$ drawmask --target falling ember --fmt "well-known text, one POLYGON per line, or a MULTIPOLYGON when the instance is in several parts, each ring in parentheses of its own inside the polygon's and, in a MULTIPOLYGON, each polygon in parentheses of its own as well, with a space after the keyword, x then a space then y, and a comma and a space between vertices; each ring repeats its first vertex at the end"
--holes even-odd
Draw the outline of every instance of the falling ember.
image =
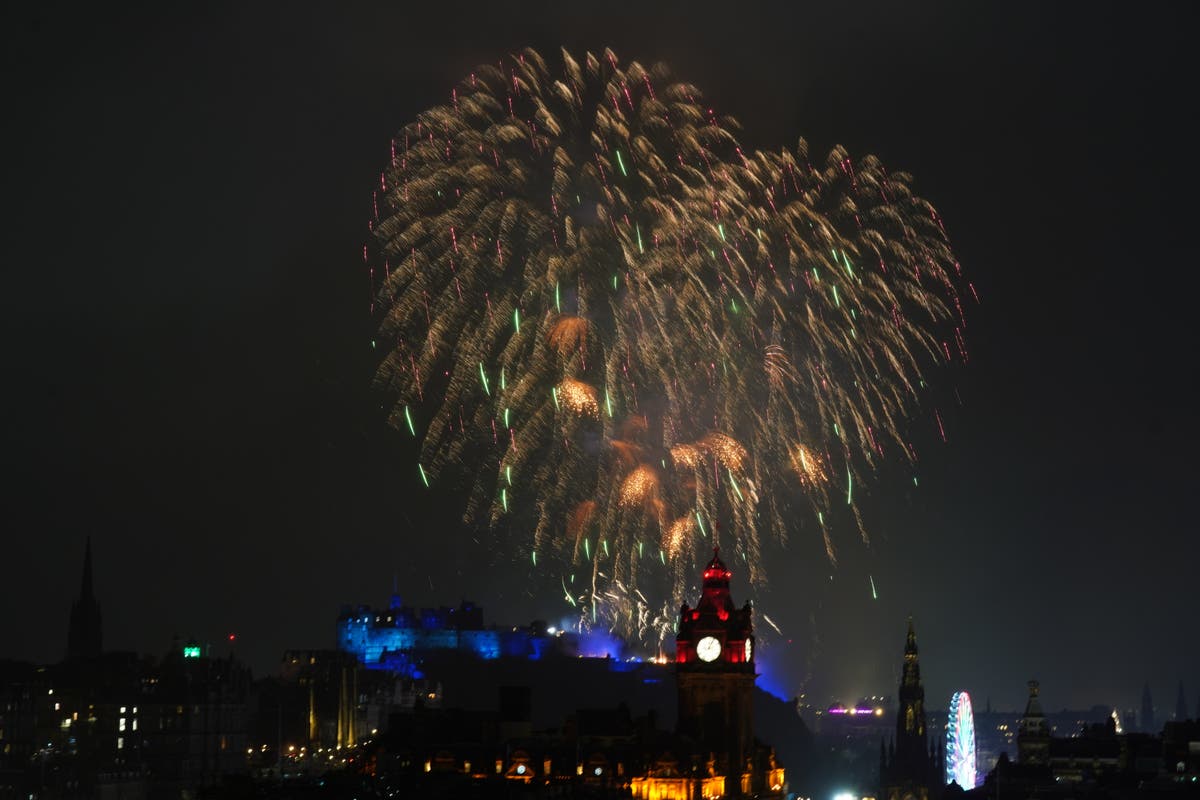
POLYGON ((800 482, 814 483, 825 480, 825 471, 821 466, 821 460, 810 450, 802 444, 797 444, 792 449, 792 467, 800 477, 800 482))
POLYGON ((782 390, 791 382, 795 380, 795 374, 784 348, 776 344, 772 344, 765 347, 763 353, 764 369, 772 387, 778 390, 782 390))
POLYGON ((741 470, 748 456, 744 447, 732 437, 720 432, 710 432, 701 441, 702 446, 718 459, 721 464, 732 470, 741 470))
POLYGON ((675 463, 679 465, 691 468, 695 468, 701 464, 703 459, 703 455, 701 451, 693 445, 687 444, 681 444, 675 446, 670 449, 670 453, 675 463))
POLYGON ((597 418, 599 417, 599 406, 596 390, 591 386, 583 382, 568 378, 558 386, 557 397, 566 408, 576 414, 597 418))
POLYGON ((576 352, 583 353, 586 347, 588 328, 588 322, 580 317, 564 315, 556 321, 549 332, 548 339, 550 346, 558 352, 560 358, 566 359, 576 352))
POLYGON ((657 494, 660 483, 659 476, 653 468, 644 464, 634 469, 625 479, 622 485, 620 496, 620 504, 625 507, 635 507, 645 503, 657 494))
POLYGON ((693 520, 691 516, 683 516, 673 522, 664 532, 662 539, 662 548, 670 558, 675 558, 681 553, 685 545, 690 543, 693 530, 693 520))

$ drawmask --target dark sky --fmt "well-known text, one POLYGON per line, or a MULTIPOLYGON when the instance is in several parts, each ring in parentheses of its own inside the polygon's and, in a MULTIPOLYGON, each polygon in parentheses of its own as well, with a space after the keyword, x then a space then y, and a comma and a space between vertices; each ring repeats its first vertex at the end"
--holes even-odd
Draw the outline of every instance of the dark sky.
POLYGON ((384 428, 370 384, 373 362, 361 252, 373 187, 392 133, 447 92, 472 67, 523 46, 613 49, 623 58, 666 62, 744 124, 747 144, 781 146, 806 136, 818 155, 836 142, 916 174, 918 191, 937 205, 983 305, 969 309, 971 364, 935 375, 956 406, 947 409, 948 444, 917 424, 920 488, 905 470, 883 470, 861 502, 875 540, 870 551, 845 538, 837 571, 804 542, 777 568, 768 611, 788 632, 769 658, 776 687, 842 698, 893 690, 907 613, 916 615, 931 706, 961 687, 1001 708, 1022 705, 1026 679, 1040 677, 1047 707, 1135 703, 1147 678, 1163 715, 1183 678, 1193 705, 1200 685, 1197 608, 1195 276, 1195 61, 1186 13, 1152 5, 920 2, 743 4, 485 3, 395 3, 336 13, 287 2, 124 10, 43 3, 4 11, 3 419, 5 548, 0 586, 0 656, 49 661, 61 656, 86 535, 92 536, 108 646, 162 653, 174 633, 214 641, 236 631, 239 650, 260 673, 273 668, 285 648, 330 646, 340 604, 384 601, 396 575, 409 602, 435 605, 472 597, 500 622, 561 613, 556 595, 529 597, 527 568, 510 566, 502 541, 457 530, 450 498, 417 490, 410 446, 384 428))

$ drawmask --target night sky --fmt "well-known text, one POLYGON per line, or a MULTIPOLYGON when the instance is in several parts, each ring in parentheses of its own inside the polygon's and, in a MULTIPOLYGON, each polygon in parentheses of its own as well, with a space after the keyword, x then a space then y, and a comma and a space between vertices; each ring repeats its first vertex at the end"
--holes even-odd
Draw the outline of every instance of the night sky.
POLYGON ((30 3, 4 12, 3 448, 5 460, 0 656, 50 662, 62 657, 86 536, 91 535, 107 647, 162 654, 175 634, 217 643, 236 632, 238 653, 264 675, 289 647, 329 647, 342 603, 384 603, 395 578, 410 604, 482 603, 490 620, 514 623, 566 614, 557 592, 530 593, 531 568, 510 558, 503 539, 461 527, 451 495, 425 492, 415 478, 413 445, 387 429, 370 383, 374 365, 362 249, 374 186, 394 131, 447 93, 472 66, 523 47, 615 50, 622 59, 661 60, 743 124, 745 144, 779 147, 807 137, 815 160, 837 143, 915 174, 917 191, 937 206, 982 304, 968 308, 970 364, 931 373, 942 394, 949 443, 941 443, 922 408, 911 429, 920 454, 918 489, 907 466, 885 467, 858 499, 874 538, 870 549, 843 533, 840 567, 831 570, 817 542, 798 541, 774 573, 767 611, 786 631, 765 654, 772 688, 827 699, 894 691, 908 613, 915 615, 930 706, 945 706, 956 688, 1003 709, 1023 706, 1025 680, 1040 678, 1046 707, 1135 704, 1149 679, 1162 720, 1182 678, 1192 707, 1200 690, 1200 637, 1194 632, 1200 547, 1196 535, 1195 209, 1195 61, 1186 12, 1137 6, 899 2, 738 4, 551 3, 396 3, 339 14, 290 3, 143 10, 30 3))

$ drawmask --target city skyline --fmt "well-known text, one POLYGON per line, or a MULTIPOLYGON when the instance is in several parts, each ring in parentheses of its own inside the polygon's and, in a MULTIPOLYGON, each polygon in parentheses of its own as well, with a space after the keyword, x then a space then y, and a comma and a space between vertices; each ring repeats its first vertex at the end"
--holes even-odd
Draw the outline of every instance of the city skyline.
POLYGON ((947 442, 921 418, 913 426, 919 470, 888 463, 859 490, 872 547, 841 530, 836 570, 825 560, 818 536, 793 540, 760 607, 784 630, 760 654, 790 695, 803 691, 849 700, 896 686, 903 619, 915 616, 930 701, 966 688, 979 706, 1020 709, 1030 677, 1040 680, 1048 709, 1103 703, 1136 709, 1149 680, 1161 721, 1174 708, 1176 683, 1200 692, 1200 643, 1186 634, 1198 548, 1191 497, 1197 431, 1186 399, 1195 374, 1189 304, 1185 136, 1186 54, 1180 12, 1096 7, 1085 16, 1032 4, 989 8, 875 5, 856 12, 771 8, 723 20, 713 6, 614 7, 601 17, 542 4, 524 14, 484 8, 458 22, 434 10, 328 17, 310 8, 278 14, 264 8, 70 14, 56 7, 8 12, 17 41, 6 79, 21 123, 4 133, 8 152, 21 154, 6 194, 12 230, 4 245, 10 283, 5 352, 14 389, 4 396, 7 449, 19 473, 4 490, 17 526, 9 562, 22 567, 1 586, 3 657, 48 662, 61 659, 86 536, 91 538, 107 647, 161 653, 175 635, 236 643, 257 674, 275 667, 285 648, 330 646, 341 604, 381 604, 395 580, 415 607, 473 600, 506 623, 553 616, 554 583, 509 555, 503 537, 461 526, 453 491, 424 491, 412 473, 413 445, 387 427, 370 380, 376 365, 361 254, 372 189, 393 132, 435 103, 474 65, 526 47, 614 50, 624 58, 666 61, 716 108, 741 120, 755 147, 807 137, 820 154, 838 142, 909 172, 943 215, 958 257, 983 300, 968 310, 969 364, 938 372, 947 442))

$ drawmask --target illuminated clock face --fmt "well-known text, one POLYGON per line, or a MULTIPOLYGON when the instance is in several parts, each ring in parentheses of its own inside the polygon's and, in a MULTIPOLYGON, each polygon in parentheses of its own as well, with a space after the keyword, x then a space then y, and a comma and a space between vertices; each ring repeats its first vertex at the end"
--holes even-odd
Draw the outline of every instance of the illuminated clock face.
POLYGON ((751 640, 747 639, 745 643, 744 649, 745 659, 748 663, 752 658, 753 646, 751 640))
POLYGON ((711 662, 718 658, 722 650, 721 644, 715 637, 707 636, 699 640, 696 646, 696 651, 698 656, 702 661, 711 662))

